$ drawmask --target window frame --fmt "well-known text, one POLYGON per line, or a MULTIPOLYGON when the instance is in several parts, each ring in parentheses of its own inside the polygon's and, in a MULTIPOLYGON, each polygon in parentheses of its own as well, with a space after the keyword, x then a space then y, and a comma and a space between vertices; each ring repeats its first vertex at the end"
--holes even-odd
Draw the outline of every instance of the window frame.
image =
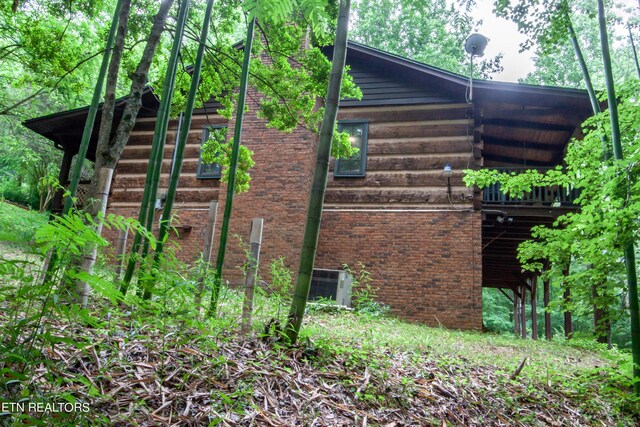
POLYGON ((338 131, 342 131, 343 125, 363 125, 362 144, 360 151, 361 157, 360 168, 360 172, 339 172, 339 161, 348 159, 335 159, 333 170, 334 176, 339 178, 360 177, 365 177, 366 175, 367 154, 369 119, 347 119, 347 120, 338 120, 338 131))
POLYGON ((221 124, 217 125, 211 125, 203 127, 203 131, 202 138, 198 155, 198 162, 196 174, 196 179, 220 179, 222 176, 222 170, 220 165, 216 163, 211 165, 218 165, 218 171, 211 173, 203 173, 201 168, 205 165, 202 162, 202 147, 209 137, 211 130, 218 129, 227 129, 228 133, 228 126, 225 124, 221 124))

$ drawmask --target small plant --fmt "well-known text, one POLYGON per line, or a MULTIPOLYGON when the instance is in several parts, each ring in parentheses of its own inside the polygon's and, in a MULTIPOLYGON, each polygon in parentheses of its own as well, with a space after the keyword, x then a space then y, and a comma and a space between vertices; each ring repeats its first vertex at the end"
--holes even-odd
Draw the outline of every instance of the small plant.
POLYGON ((352 306, 355 312, 360 313, 365 313, 377 317, 385 316, 389 312, 389 307, 383 304, 378 301, 377 290, 372 284, 372 280, 370 272, 366 270, 366 266, 359 261, 357 271, 352 269, 346 264, 343 265, 343 270, 352 276, 352 306))
POLYGON ((293 288, 292 281, 292 271, 284 264, 285 260, 285 257, 278 257, 280 258, 273 259, 270 264, 269 269, 271 277, 272 289, 281 299, 286 300, 290 298, 290 295, 293 288))

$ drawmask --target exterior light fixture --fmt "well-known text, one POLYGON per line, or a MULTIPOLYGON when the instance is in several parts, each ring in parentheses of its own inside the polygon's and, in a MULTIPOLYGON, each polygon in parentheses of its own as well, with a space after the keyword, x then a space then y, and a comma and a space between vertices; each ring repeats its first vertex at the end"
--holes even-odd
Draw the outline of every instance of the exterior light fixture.
POLYGON ((513 223, 513 217, 509 217, 502 215, 498 215, 496 218, 496 222, 500 224, 507 223, 507 225, 509 225, 513 223))
POLYGON ((443 170, 443 174, 447 179, 447 190, 449 198, 450 198, 451 194, 451 177, 453 174, 452 165, 448 163, 444 166, 443 170))
POLYGON ((472 103, 473 97, 473 57, 481 57, 484 55, 484 51, 488 43, 488 39, 484 36, 480 34, 474 33, 467 38, 465 42, 465 50, 470 56, 470 65, 469 88, 469 95, 467 101, 468 103, 472 103))

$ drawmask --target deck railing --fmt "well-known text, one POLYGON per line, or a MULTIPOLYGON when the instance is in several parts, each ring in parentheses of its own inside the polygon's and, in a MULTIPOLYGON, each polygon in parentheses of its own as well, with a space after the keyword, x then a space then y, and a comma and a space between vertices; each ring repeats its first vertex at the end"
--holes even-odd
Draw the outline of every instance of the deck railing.
MULTIPOLYGON (((534 187, 531 192, 526 193, 520 197, 508 196, 503 193, 499 182, 484 189, 483 196, 483 204, 518 206, 516 205, 531 206, 550 206, 554 207, 565 206, 575 206, 574 200, 579 196, 579 190, 569 187, 560 186, 534 187)), ((512 172, 518 172, 528 170, 524 168, 494 168, 497 170, 509 173, 512 172)), ((547 168, 535 168, 540 172, 544 172, 547 168)))

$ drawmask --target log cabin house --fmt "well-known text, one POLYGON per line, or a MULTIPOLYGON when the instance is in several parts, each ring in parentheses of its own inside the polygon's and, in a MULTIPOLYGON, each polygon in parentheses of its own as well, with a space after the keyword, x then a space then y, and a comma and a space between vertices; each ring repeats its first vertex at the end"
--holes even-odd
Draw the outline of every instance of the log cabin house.
MULTIPOLYGON (((535 292, 535 281, 521 270, 515 253, 518 244, 529 237, 531 226, 551 223, 558 215, 574 208, 571 194, 563 189, 540 188, 520 200, 503 196, 498 185, 479 192, 462 184, 462 171, 467 168, 542 169, 561 165, 568 140, 580 136, 580 123, 590 115, 590 105, 585 91, 569 89, 473 80, 473 100, 468 102, 468 78, 356 43, 349 42, 347 60, 351 74, 364 94, 362 100, 343 99, 339 112, 339 127, 351 133, 362 154, 351 159, 332 161, 315 268, 334 270, 363 263, 379 288, 379 298, 402 318, 448 328, 482 329, 482 286, 507 290, 518 310, 523 309, 526 290, 535 292), (445 165, 451 165, 451 176, 444 174, 445 165)), ((244 122, 243 143, 256 154, 250 191, 235 198, 230 232, 247 238, 252 217, 265 218, 261 258, 263 271, 272 259, 283 256, 294 273, 298 266, 315 157, 316 135, 300 128, 289 135, 265 127, 264 121, 249 113, 244 122)), ((216 113, 215 103, 207 103, 194 114, 175 206, 180 222, 180 257, 190 263, 202 252, 202 233, 211 200, 218 200, 221 210, 226 196, 217 166, 200 164, 199 148, 209 132, 234 125, 216 113)), ((136 218, 142 194, 158 104, 150 90, 143 96, 143 109, 114 175, 107 211, 136 218)), ((25 121, 24 125, 54 142, 65 153, 59 181, 67 182, 72 158, 77 153, 87 107, 25 121)), ((159 192, 168 185, 179 120, 170 121, 159 192)), ((226 278, 237 283, 241 279, 235 267, 243 262, 243 252, 232 241, 227 252, 226 278)), ((87 158, 95 159, 95 134, 87 158)), ((250 110, 256 111, 255 96, 249 96, 250 110)))

